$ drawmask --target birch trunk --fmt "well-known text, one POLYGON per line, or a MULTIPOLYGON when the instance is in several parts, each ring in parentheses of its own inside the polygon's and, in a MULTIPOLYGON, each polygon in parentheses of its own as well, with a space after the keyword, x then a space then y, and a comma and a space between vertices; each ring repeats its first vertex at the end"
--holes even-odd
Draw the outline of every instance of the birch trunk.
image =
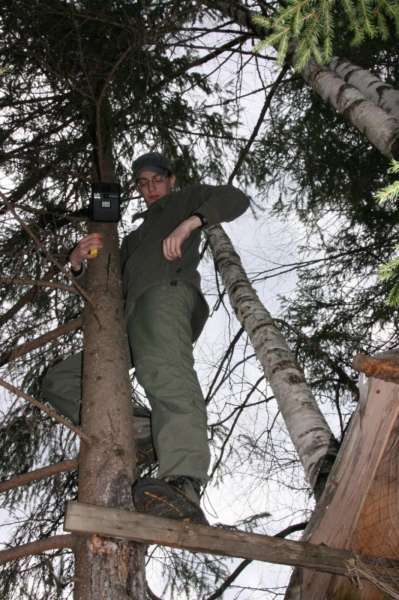
POLYGON ((355 87, 369 100, 381 108, 388 114, 393 117, 399 122, 399 90, 381 80, 380 78, 366 70, 347 61, 339 57, 334 57, 328 66, 333 70, 347 83, 355 87))
MULTIPOLYGON (((392 107, 397 96, 386 90, 386 99, 382 102, 375 103, 373 98, 367 96, 359 89, 348 82, 336 72, 328 67, 320 67, 312 58, 307 64, 302 74, 306 81, 324 100, 328 102, 377 147, 385 156, 399 160, 399 121, 394 111, 387 112, 387 107, 392 107)), ((213 8, 232 19, 238 24, 252 31, 257 38, 262 39, 269 33, 264 29, 254 24, 251 18, 256 14, 239 3, 222 0, 202 0, 205 5, 213 8)), ((290 52, 287 58, 287 63, 294 67, 297 61, 295 54, 295 44, 292 42, 290 52)), ((377 95, 381 92, 381 87, 375 86, 377 95)))
MULTIPOLYGON (((301 74, 313 89, 317 93, 356 127, 375 146, 388 158, 399 159, 399 121, 366 97, 355 87, 351 85, 328 67, 320 67, 314 59, 310 59, 301 74)), ((291 60, 293 67, 296 62, 295 55, 291 60)))
MULTIPOLYGON (((79 484, 78 499, 83 502, 108 507, 122 508, 129 511, 134 510, 131 493, 135 465, 134 446, 133 411, 128 361, 128 349, 123 317, 123 309, 117 227, 115 223, 92 223, 89 231, 103 234, 103 247, 96 260, 89 261, 87 290, 96 307, 94 312, 90 306, 85 306, 82 417, 82 429, 92 440, 91 445, 83 443, 79 455, 79 484)), ((145 566, 144 561, 145 545, 93 535, 80 537, 76 554, 75 600, 146 600, 145 566)), ((103 174, 107 181, 114 181, 108 159, 108 167, 103 174)))
POLYGON ((207 231, 216 265, 228 293, 232 307, 238 319, 246 331, 253 345, 256 355, 262 366, 267 380, 270 384, 283 417, 289 434, 301 460, 307 478, 311 483, 316 499, 320 497, 330 470, 337 455, 338 445, 322 414, 299 366, 295 360, 284 338, 268 312, 259 299, 244 270, 240 259, 227 235, 220 226, 212 226, 207 231))

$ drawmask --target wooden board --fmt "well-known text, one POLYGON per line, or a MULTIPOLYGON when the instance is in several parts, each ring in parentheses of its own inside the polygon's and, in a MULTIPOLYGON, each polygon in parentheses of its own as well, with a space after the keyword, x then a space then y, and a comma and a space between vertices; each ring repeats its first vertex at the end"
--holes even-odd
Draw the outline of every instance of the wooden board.
MULTIPOLYGON (((64 530, 82 534, 92 534, 180 548, 195 552, 202 552, 281 564, 320 569, 339 574, 347 574, 347 562, 352 556, 351 552, 306 543, 282 539, 263 535, 196 525, 146 515, 134 512, 74 502, 68 502, 64 530)), ((381 561, 372 560, 372 569, 380 570, 381 561)), ((390 573, 395 571, 390 568, 390 573)), ((395 569, 399 569, 399 563, 395 569)))
MULTIPOLYGON (((323 543, 336 548, 351 549, 353 535, 369 491, 375 478, 376 472, 388 445, 391 433, 397 422, 399 411, 399 385, 371 378, 369 384, 370 388, 365 405, 359 406, 353 418, 352 427, 340 452, 338 464, 329 483, 329 489, 325 492, 329 497, 324 516, 308 541, 317 544, 323 543)), ((328 592, 333 580, 333 575, 311 572, 305 569, 303 577, 302 600, 322 600, 333 597, 328 592)))

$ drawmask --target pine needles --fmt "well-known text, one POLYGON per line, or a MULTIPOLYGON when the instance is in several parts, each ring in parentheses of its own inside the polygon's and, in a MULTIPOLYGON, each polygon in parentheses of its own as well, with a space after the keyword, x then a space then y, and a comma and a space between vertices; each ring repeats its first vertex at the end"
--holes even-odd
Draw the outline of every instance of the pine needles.
POLYGON ((273 20, 260 15, 254 17, 253 22, 269 31, 267 37, 254 48, 257 52, 268 46, 273 46, 278 52, 277 63, 282 65, 286 58, 291 40, 295 41, 295 51, 297 58, 295 67, 298 72, 302 71, 308 61, 312 57, 321 65, 328 63, 332 57, 335 24, 345 21, 346 28, 353 34, 352 44, 356 45, 361 44, 367 38, 374 38, 378 36, 385 40, 389 37, 389 20, 393 21, 396 28, 396 35, 399 35, 399 0, 288 0, 285 6, 281 6, 273 20))
MULTIPOLYGON (((388 263, 382 266, 378 273, 380 280, 393 280, 394 284, 387 296, 387 304, 391 306, 399 306, 399 256, 388 263)), ((379 191, 375 196, 377 201, 381 204, 385 202, 392 202, 399 199, 399 179, 388 186, 379 191)), ((395 161, 392 161, 392 165, 388 172, 395 173, 399 173, 399 162, 395 161)), ((399 251, 399 244, 397 244, 394 251, 399 251)))

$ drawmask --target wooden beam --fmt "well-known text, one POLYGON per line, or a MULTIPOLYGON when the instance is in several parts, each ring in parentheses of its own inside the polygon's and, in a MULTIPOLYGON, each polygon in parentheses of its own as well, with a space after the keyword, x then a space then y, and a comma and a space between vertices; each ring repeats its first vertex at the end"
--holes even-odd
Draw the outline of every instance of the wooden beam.
MULTIPOLYGON (((351 548, 351 539, 364 503, 382 457, 385 453, 391 432, 397 421, 399 414, 399 385, 371 377, 355 412, 335 464, 331 472, 324 494, 316 507, 314 524, 312 515, 310 526, 305 532, 307 541, 314 544, 325 544, 329 547, 345 549, 351 548)), ((333 579, 331 576, 309 570, 304 572, 302 588, 307 600, 318 600, 325 597, 333 579)))
POLYGON ((372 377, 392 383, 399 384, 399 364, 397 350, 395 354, 392 352, 382 353, 373 357, 363 354, 357 354, 353 359, 352 366, 356 371, 364 373, 368 377, 372 377))
MULTIPOLYGON (((146 515, 135 512, 68 501, 64 527, 65 531, 83 534, 92 534, 184 549, 195 552, 200 552, 302 567, 348 576, 348 561, 355 557, 351 552, 308 543, 281 539, 264 535, 196 525, 146 515)), ((363 556, 363 561, 381 580, 381 568, 384 568, 384 577, 392 581, 392 577, 399 581, 399 562, 393 563, 384 559, 363 556)))

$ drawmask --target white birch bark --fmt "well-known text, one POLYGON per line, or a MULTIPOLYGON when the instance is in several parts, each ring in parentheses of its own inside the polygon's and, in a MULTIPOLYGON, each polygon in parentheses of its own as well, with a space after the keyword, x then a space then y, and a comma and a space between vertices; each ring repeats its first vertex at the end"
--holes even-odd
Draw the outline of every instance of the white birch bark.
POLYGON ((313 488, 316 498, 320 496, 329 472, 337 454, 337 443, 322 414, 299 366, 295 360, 284 338, 269 313, 260 301, 245 272, 240 259, 227 235, 220 226, 212 226, 207 231, 208 237, 213 253, 216 265, 229 296, 232 307, 238 319, 246 331, 253 345, 256 355, 262 366, 267 380, 272 388, 292 441, 297 451, 305 471, 306 476, 313 488))
POLYGON ((381 108, 392 117, 399 121, 399 90, 388 84, 372 73, 339 57, 334 57, 328 66, 337 73, 345 82, 354 86, 368 99, 381 108))
MULTIPOLYGON (((366 97, 357 88, 347 82, 334 71, 327 67, 320 67, 314 59, 310 59, 301 74, 307 82, 324 100, 328 102, 363 134, 367 137, 370 142, 389 158, 399 159, 399 121, 366 97)), ((294 66, 296 58, 291 59, 294 66)))
MULTIPOLYGON (((399 160, 399 120, 394 117, 394 112, 387 113, 384 109, 386 105, 392 106, 392 100, 387 100, 382 104, 369 99, 356 87, 346 82, 338 73, 326 66, 321 68, 312 58, 307 64, 302 74, 306 81, 324 100, 328 102, 377 147, 385 156, 399 160)), ((218 10, 223 14, 231 18, 238 24, 252 31, 257 38, 262 39, 266 37, 268 33, 265 29, 254 24, 252 20, 255 13, 241 4, 227 0, 201 0, 205 5, 218 10)), ((294 67, 297 61, 295 54, 295 44, 292 43, 287 59, 287 63, 294 67)))

